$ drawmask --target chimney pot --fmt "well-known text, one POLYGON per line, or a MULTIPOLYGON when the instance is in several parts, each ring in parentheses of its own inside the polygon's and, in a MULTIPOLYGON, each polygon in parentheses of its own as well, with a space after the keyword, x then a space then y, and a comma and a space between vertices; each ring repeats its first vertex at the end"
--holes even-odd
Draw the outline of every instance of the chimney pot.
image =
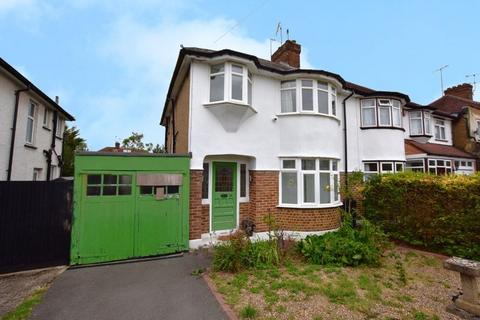
POLYGON ((295 40, 287 40, 275 51, 271 57, 271 61, 277 63, 283 63, 288 65, 294 68, 300 68, 300 61, 301 45, 297 44, 295 40))
POLYGON ((115 147, 116 149, 120 149, 120 143, 119 142, 115 142, 115 147))
POLYGON ((59 96, 55 96, 55 103, 58 104, 59 104, 59 96))
POLYGON ((473 86, 468 83, 464 83, 459 85, 448 88, 444 91, 445 95, 450 95, 471 100, 473 100, 473 86))

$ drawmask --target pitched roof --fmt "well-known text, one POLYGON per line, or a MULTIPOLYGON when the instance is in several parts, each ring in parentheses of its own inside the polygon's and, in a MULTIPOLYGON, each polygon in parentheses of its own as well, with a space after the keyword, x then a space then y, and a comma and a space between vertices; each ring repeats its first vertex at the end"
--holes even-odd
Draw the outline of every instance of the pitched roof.
POLYGON ((429 106, 436 108, 437 111, 441 113, 448 114, 454 116, 458 116, 463 111, 464 107, 469 106, 480 109, 480 102, 459 97, 451 95, 445 95, 440 98, 436 100, 429 104, 429 106))
POLYGON ((429 155, 444 156, 448 157, 471 158, 476 158, 471 154, 463 151, 459 149, 452 146, 439 144, 429 143, 421 143, 413 140, 405 139, 405 149, 407 155, 416 154, 420 152, 425 153, 429 155))
POLYGON ((0 58, 0 68, 2 68, 8 73, 15 78, 29 89, 36 93, 39 96, 46 101, 57 110, 65 116, 68 120, 73 121, 75 120, 74 117, 65 110, 47 95, 37 87, 19 72, 4 60, 5 59, 0 58))

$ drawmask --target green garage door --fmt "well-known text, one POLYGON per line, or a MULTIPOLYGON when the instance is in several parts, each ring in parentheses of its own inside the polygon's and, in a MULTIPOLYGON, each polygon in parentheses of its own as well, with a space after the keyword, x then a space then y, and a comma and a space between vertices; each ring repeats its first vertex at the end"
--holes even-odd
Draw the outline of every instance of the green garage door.
MULTIPOLYGON (((131 169, 151 169, 152 166, 145 166, 145 161, 135 161, 139 156, 127 156, 122 158, 115 156, 85 154, 76 156, 76 163, 79 167, 75 177, 75 202, 71 260, 72 264, 83 264, 103 262, 158 255, 188 250, 188 206, 189 184, 188 165, 183 172, 174 170, 178 164, 169 163, 174 157, 154 157, 165 166, 158 167, 156 171, 131 169), (100 163, 114 161, 109 165, 112 169, 127 168, 131 170, 91 170, 100 159, 100 163)), ((143 155, 140 159, 145 160, 143 155)), ((104 164, 101 168, 106 168, 104 164)))

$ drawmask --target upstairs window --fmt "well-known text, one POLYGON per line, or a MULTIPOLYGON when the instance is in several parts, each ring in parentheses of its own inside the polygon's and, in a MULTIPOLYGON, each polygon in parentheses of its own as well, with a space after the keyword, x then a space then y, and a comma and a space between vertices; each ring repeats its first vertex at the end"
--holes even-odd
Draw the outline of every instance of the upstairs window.
POLYGON ((293 113, 297 112, 297 103, 300 107, 298 112, 313 113, 336 116, 337 112, 337 93, 335 87, 325 82, 309 79, 301 79, 297 80, 283 81, 281 84, 281 113, 293 113))
POLYGON ((434 124, 435 122, 434 128, 435 140, 444 141, 446 140, 446 128, 445 121, 440 119, 435 119, 434 124))
POLYGON ((26 142, 29 144, 33 144, 34 142, 35 120, 36 108, 37 107, 35 103, 31 101, 28 107, 27 119, 26 128, 26 142))
POLYGON ((400 101, 392 99, 361 99, 362 127, 393 127, 402 128, 401 115, 401 105, 400 101))
POLYGON ((296 81, 294 80, 292 81, 283 81, 281 84, 281 112, 284 113, 296 112, 296 81))
POLYGON ((420 111, 411 111, 410 113, 409 111, 410 131, 410 135, 421 135, 423 134, 422 121, 422 112, 420 111))
POLYGON ((426 112, 423 114, 424 118, 424 126, 425 134, 427 135, 431 135, 431 114, 427 112, 426 112))
POLYGON ((210 102, 229 101, 233 101, 251 105, 252 101, 252 74, 248 72, 247 68, 241 65, 227 62, 222 64, 212 65, 210 68, 210 102))
POLYGON ((51 129, 52 123, 52 111, 46 107, 44 108, 43 125, 44 128, 51 129))

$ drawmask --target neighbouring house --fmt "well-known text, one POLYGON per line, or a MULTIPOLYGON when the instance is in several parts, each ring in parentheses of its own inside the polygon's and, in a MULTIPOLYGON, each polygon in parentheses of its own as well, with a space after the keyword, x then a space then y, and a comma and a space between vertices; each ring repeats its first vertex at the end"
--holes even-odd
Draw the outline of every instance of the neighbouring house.
POLYGON ((74 117, 62 108, 59 104, 58 97, 54 101, 0 57, 0 181, 21 180, 51 180, 60 176, 63 135, 66 121, 73 121, 74 117))
POLYGON ((288 39, 272 56, 270 61, 247 54, 227 49, 217 51, 190 47, 181 49, 169 88, 160 124, 166 127, 165 144, 168 153, 191 153, 190 218, 190 246, 195 247, 205 243, 217 236, 238 228, 245 219, 254 222, 257 236, 265 236, 268 228, 264 218, 271 213, 285 233, 301 236, 338 228, 340 224, 340 208, 342 204, 339 193, 340 177, 353 171, 364 171, 366 176, 382 173, 403 171, 406 160, 404 143, 405 133, 402 118, 403 107, 411 101, 407 95, 396 92, 374 90, 348 82, 337 74, 322 70, 309 70, 300 68, 300 44, 288 39))
POLYGON ((115 142, 115 146, 113 147, 110 146, 100 149, 99 152, 106 152, 123 153, 130 153, 133 151, 129 149, 121 147, 120 143, 119 142, 115 142))
POLYGON ((404 119, 406 134, 405 146, 407 162, 406 166, 407 170, 426 172, 437 174, 453 173, 464 174, 473 174, 476 170, 476 160, 480 155, 480 102, 473 101, 473 87, 469 84, 463 84, 445 90, 444 96, 425 106, 412 103, 406 105, 404 119))

